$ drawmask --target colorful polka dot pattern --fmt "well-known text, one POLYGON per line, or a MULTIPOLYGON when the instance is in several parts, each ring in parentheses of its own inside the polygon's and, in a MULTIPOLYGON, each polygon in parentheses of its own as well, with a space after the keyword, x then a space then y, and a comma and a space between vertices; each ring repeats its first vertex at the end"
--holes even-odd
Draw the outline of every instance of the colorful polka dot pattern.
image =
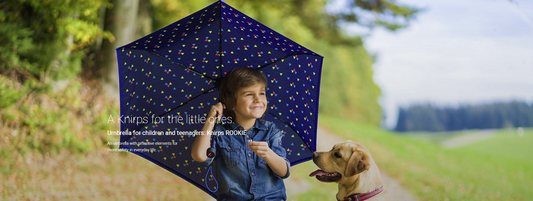
MULTIPOLYGON (((293 165, 309 160, 316 149, 316 132, 319 91, 322 57, 254 20, 223 2, 219 1, 189 16, 151 34, 117 49, 119 65, 121 96, 121 114, 124 120, 120 127, 124 131, 156 131, 168 132, 199 131, 203 125, 198 120, 202 117, 206 117, 210 107, 218 102, 217 82, 231 69, 239 67, 259 68, 269 79, 267 91, 268 109, 264 119, 274 122, 285 135, 283 144, 287 149, 287 157, 293 165)), ((121 141, 131 143, 123 149, 146 149, 150 151, 132 151, 185 179, 215 197, 218 183, 212 172, 216 172, 215 167, 210 167, 192 160, 190 150, 194 137, 190 135, 167 135, 160 133, 155 135, 139 135, 121 136, 121 141), (172 142, 161 145, 156 142, 172 142)))

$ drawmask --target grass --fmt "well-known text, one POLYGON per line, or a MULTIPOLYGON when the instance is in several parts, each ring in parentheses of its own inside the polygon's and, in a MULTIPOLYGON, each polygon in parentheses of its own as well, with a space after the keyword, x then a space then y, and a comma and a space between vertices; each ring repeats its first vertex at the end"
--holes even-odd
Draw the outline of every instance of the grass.
POLYGON ((533 151, 533 130, 526 129, 525 137, 520 138, 500 133, 495 138, 486 140, 461 148, 446 150, 434 143, 403 135, 399 135, 382 129, 364 125, 358 125, 350 121, 324 116, 320 116, 320 125, 326 125, 333 132, 345 138, 360 142, 370 150, 380 169, 393 177, 398 179, 401 184, 422 200, 529 200, 533 195, 533 187, 529 184, 533 179, 533 158, 529 156, 533 151))
POLYGON ((415 137, 419 139, 424 140, 430 142, 437 143, 437 144, 449 139, 465 135, 468 135, 479 131, 477 130, 464 130, 462 131, 439 132, 416 132, 402 133, 398 133, 398 134, 406 136, 415 137))
POLYGON ((52 155, 38 155, 28 154, 16 161, 17 170, 9 174, 0 174, 1 183, 0 187, 0 200, 206 200, 209 196, 177 176, 142 158, 130 153, 109 152, 104 149, 83 154, 64 152, 52 155))
MULTIPOLYGON (((117 141, 117 136, 106 136, 106 130, 118 130, 118 123, 107 123, 109 115, 118 116, 118 107, 115 101, 97 94, 96 84, 83 84, 73 81, 62 91, 35 92, 24 94, 23 98, 13 103, 8 107, 2 107, 9 104, 0 103, 0 180, 0 200, 199 200, 205 200, 207 195, 185 181, 164 169, 136 155, 112 152, 107 151, 107 141, 117 141)), ((7 88, 12 91, 23 90, 22 86, 7 88)))
MULTIPOLYGON (((118 129, 118 124, 107 123, 108 117, 112 114, 118 114, 118 107, 115 100, 99 96, 95 84, 84 84, 73 80, 65 89, 58 91, 51 90, 46 92, 33 91, 8 107, 0 108, 0 140, 0 156, 6 159, 0 161, 0 172, 12 172, 10 165, 13 157, 7 157, 14 154, 19 155, 25 155, 31 153, 57 153, 63 150, 69 150, 77 153, 81 153, 95 150, 111 139, 108 135, 102 135, 103 130, 118 129)), ((23 86, 9 90, 27 90, 23 86)))
POLYGON ((491 184, 489 185, 482 185, 484 189, 504 193, 509 193, 523 200, 528 200, 533 194, 533 187, 530 185, 533 178, 533 157, 530 155, 533 154, 533 130, 528 130, 523 137, 501 131, 494 138, 486 140, 467 146, 452 150, 456 154, 466 153, 475 157, 469 162, 477 164, 483 164, 487 167, 479 170, 491 176, 486 176, 480 179, 480 184, 491 184))
POLYGON ((503 158, 513 160, 519 162, 533 162, 531 154, 533 154, 532 150, 533 140, 533 129, 526 129, 525 135, 521 137, 517 135, 513 131, 507 130, 502 130, 497 133, 495 137, 490 139, 486 140, 464 147, 458 148, 458 151, 464 151, 476 153, 483 155, 493 156, 495 158, 501 159, 503 158), (499 147, 495 150, 494 147, 499 147))
MULTIPOLYGON (((320 124, 341 137, 362 143, 369 149, 381 170, 397 180, 421 200, 529 200, 533 195, 533 188, 530 184, 533 179, 533 145, 533 129, 526 129, 523 138, 501 131, 493 138, 455 149, 444 149, 432 140, 424 140, 408 135, 401 135, 371 126, 357 124, 347 120, 325 116, 320 116, 320 124)), ((3 166, 0 176, 2 183, 0 187, 0 200, 208 200, 207 194, 167 171, 133 154, 122 154, 106 151, 104 146, 83 152, 65 150, 58 153, 42 154, 35 152, 19 153, 10 148, 9 160, 0 161, 3 166)), ((337 190, 337 184, 324 184, 307 175, 317 167, 309 161, 291 168, 291 179, 302 184, 301 189, 287 189, 300 191, 293 196, 289 196, 289 200, 331 200, 337 190)))

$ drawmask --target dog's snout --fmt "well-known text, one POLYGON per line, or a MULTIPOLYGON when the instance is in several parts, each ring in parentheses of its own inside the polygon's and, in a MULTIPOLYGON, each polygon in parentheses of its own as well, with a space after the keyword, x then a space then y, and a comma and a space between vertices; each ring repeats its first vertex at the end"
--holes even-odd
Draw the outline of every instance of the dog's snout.
POLYGON ((319 157, 319 153, 317 152, 313 152, 313 158, 318 158, 319 157))

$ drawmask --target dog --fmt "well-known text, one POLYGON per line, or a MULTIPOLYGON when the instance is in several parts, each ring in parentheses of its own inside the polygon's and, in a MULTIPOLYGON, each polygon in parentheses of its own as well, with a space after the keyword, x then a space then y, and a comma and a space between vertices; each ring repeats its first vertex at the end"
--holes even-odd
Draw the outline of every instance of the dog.
POLYGON ((338 191, 336 195, 336 200, 357 200, 382 201, 391 200, 390 196, 384 188, 380 172, 377 165, 372 158, 369 152, 362 144, 348 140, 349 141, 340 142, 334 145, 331 151, 327 152, 313 152, 313 161, 320 169, 313 172, 308 176, 315 177, 322 182, 333 182, 338 183, 338 191))

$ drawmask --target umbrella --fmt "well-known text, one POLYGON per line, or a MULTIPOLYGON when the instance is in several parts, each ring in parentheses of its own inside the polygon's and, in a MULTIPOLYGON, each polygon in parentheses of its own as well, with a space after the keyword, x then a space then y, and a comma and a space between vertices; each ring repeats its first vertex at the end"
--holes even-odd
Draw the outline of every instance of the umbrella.
POLYGON ((211 106, 219 101, 217 87, 225 73, 237 67, 259 68, 267 77, 269 81, 267 91, 268 109, 264 119, 275 123, 285 135, 283 145, 287 150, 287 158, 294 165, 311 159, 316 147, 316 138, 320 77, 323 57, 298 44, 249 17, 221 1, 219 1, 178 21, 122 47, 117 48, 120 81, 121 143, 120 148, 138 155, 158 165, 188 181, 212 196, 216 198, 217 180, 213 174, 214 168, 195 161, 191 158, 190 150, 194 137, 201 129, 211 106))

